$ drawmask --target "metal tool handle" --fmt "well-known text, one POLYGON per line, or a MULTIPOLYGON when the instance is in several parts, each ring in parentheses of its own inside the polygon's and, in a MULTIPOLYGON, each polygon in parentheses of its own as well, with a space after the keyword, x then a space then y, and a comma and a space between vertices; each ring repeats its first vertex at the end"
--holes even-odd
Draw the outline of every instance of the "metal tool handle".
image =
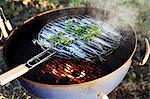
POLYGON ((4 85, 9 82, 19 77, 27 72, 31 69, 43 62, 44 62, 49 59, 52 55, 53 55, 58 51, 53 51, 55 52, 51 53, 48 51, 52 48, 49 48, 44 51, 35 56, 29 60, 28 59, 27 63, 20 65, 9 71, 1 75, 0 76, 0 85, 4 85), (50 53, 46 55, 45 56, 46 53, 50 53), (35 63, 32 63, 33 62, 35 63))
MULTIPOLYGON (((28 60, 26 64, 27 64, 30 69, 31 69, 40 64, 46 61, 47 60, 56 53, 58 52, 56 51, 55 51, 51 53, 48 51, 52 49, 55 50, 57 50, 53 47, 50 47, 46 49, 42 52, 38 54, 29 60, 28 60)), ((62 46, 61 50, 63 48, 62 46)))
POLYGON ((147 38, 145 38, 146 47, 146 51, 143 59, 140 63, 139 61, 139 65, 142 66, 146 63, 149 57, 150 53, 150 47, 149 42, 147 38))
POLYGON ((19 77, 27 72, 28 72, 29 68, 25 65, 27 64, 22 64, 9 71, 1 75, 0 76, 0 85, 4 85, 13 80, 19 77))

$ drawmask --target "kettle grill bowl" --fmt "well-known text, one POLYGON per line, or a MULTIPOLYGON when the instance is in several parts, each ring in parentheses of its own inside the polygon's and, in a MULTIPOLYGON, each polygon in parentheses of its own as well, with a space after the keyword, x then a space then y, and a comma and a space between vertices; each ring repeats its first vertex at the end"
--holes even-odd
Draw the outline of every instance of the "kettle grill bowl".
MULTIPOLYGON (((104 21, 107 21, 110 15, 111 15, 110 12, 105 10, 101 9, 86 7, 70 7, 66 8, 55 10, 48 11, 37 15, 29 19, 13 30, 10 36, 6 42, 3 49, 3 56, 8 67, 8 69, 14 68, 14 67, 19 65, 20 64, 24 63, 37 54, 42 51, 39 46, 37 46, 33 45, 32 40, 42 28, 45 25, 49 22, 61 17, 75 15, 88 15, 104 21)), ((119 69, 126 63, 128 59, 132 57, 135 49, 136 41, 136 36, 131 26, 129 25, 128 24, 127 28, 117 27, 117 30, 122 33, 121 34, 123 38, 120 43, 120 46, 111 54, 107 57, 107 61, 102 62, 98 62, 94 63, 98 65, 95 66, 99 66, 100 70, 102 69, 107 72, 103 77, 98 75, 97 76, 97 77, 91 80, 95 81, 104 77, 119 69), (126 40, 123 39, 125 38, 126 40)), ((39 83, 40 84, 41 82, 37 82, 29 76, 31 76, 30 72, 28 72, 20 78, 22 80, 20 80, 26 88, 30 89, 30 85, 35 86, 35 90, 34 88, 30 90, 32 93, 39 94, 39 96, 44 97, 48 95, 48 93, 44 95, 40 94, 40 92, 35 91, 38 84, 39 83), (35 81, 35 85, 33 85, 34 83, 35 81)), ((114 85, 109 91, 105 92, 108 93, 118 85, 121 81, 125 75, 127 73, 123 74, 122 73, 123 77, 119 78, 121 80, 117 80, 120 81, 114 85)), ((36 72, 37 72, 35 67, 35 70, 32 76, 37 76, 36 72)), ((126 73, 129 67, 128 65, 125 71, 126 73)), ((85 84, 93 81, 87 81, 89 82, 84 82, 85 84)), ((45 84, 44 87, 40 87, 46 89, 45 84)), ((97 71, 95 72, 99 72, 101 71, 97 71)), ((89 99, 91 98, 87 98, 85 99, 89 99)), ((122 20, 121 17, 120 20, 122 20)), ((79 84, 78 84, 76 85, 81 85, 79 84)), ((97 90, 96 90, 94 91, 99 91, 97 90)), ((67 98, 65 99, 70 99, 68 98, 67 98)))

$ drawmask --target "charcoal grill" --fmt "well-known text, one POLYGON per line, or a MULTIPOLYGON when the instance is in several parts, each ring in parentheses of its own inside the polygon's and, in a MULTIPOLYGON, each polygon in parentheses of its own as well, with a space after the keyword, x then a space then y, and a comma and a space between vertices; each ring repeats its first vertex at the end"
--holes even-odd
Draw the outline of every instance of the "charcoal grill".
MULTIPOLYGON (((137 44, 136 35, 133 29, 130 25, 126 25, 126 28, 120 26, 116 26, 118 31, 120 32, 122 36, 126 38, 126 41, 122 39, 118 48, 118 49, 106 57, 107 61, 101 62, 96 60, 94 63, 90 63, 86 66, 82 66, 89 63, 84 62, 84 60, 78 61, 78 65, 71 68, 79 71, 77 77, 80 75, 81 71, 85 71, 85 75, 79 79, 69 82, 68 78, 69 76, 64 78, 59 81, 57 80, 59 76, 57 76, 53 73, 45 74, 40 81, 37 77, 41 76, 41 71, 44 66, 48 66, 48 64, 58 58, 54 56, 47 61, 39 65, 18 79, 22 85, 30 92, 38 96, 43 98, 58 99, 62 99, 62 97, 65 99, 95 99, 99 96, 101 92, 108 94, 121 82, 128 70, 132 61, 132 58, 135 52, 137 44)), ((95 8, 87 7, 67 7, 69 8, 64 8, 56 10, 51 10, 37 15, 29 19, 13 30, 6 43, 4 46, 3 55, 9 69, 11 69, 21 64, 26 63, 28 60, 42 51, 41 47, 37 45, 33 44, 32 40, 42 28, 46 24, 51 21, 58 18, 66 16, 83 15, 88 15, 104 21, 107 21, 112 13, 105 10, 95 8)), ((60 71, 66 69, 66 67, 59 67, 60 71)), ((70 62, 74 62, 76 60, 69 60, 70 62)), ((67 60, 60 59, 64 61, 69 61, 67 60)), ((122 22, 123 19, 119 17, 122 22)), ((110 24, 114 24, 111 21, 110 24)))

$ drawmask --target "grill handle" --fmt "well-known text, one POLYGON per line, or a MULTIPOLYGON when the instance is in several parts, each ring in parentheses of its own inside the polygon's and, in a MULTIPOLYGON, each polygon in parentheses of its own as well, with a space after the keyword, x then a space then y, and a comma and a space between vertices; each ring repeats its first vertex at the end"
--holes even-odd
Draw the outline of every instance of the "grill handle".
POLYGON ((143 60, 140 62, 139 63, 140 66, 143 66, 148 60, 150 53, 150 46, 149 42, 147 38, 145 38, 145 45, 146 43, 145 51, 146 49, 145 54, 143 60))
POLYGON ((19 77, 27 72, 28 72, 29 68, 25 65, 27 64, 22 64, 13 69, 1 75, 0 76, 0 85, 4 85, 13 80, 19 77))
POLYGON ((103 91, 101 92, 97 95, 97 97, 99 99, 109 99, 109 98, 103 91))

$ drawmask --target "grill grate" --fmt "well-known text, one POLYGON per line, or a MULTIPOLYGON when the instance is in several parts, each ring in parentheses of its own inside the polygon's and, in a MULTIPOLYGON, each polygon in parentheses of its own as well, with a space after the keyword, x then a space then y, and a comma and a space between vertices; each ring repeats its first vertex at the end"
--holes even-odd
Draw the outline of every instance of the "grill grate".
POLYGON ((93 57, 99 57, 100 61, 104 60, 102 56, 107 55, 113 52, 119 45, 121 37, 120 33, 119 33, 111 26, 102 21, 98 20, 86 15, 74 16, 67 17, 67 16, 59 18, 55 20, 50 22, 43 27, 38 35, 38 38, 32 41, 36 41, 38 45, 40 45, 43 50, 51 46, 53 47, 55 46, 58 52, 57 54, 63 57, 70 58, 68 59, 75 58, 81 58, 92 61, 93 57), (91 41, 84 39, 83 36, 91 35, 89 33, 83 34, 85 33, 82 33, 79 38, 79 34, 75 33, 77 32, 76 29, 79 28, 83 28, 86 30, 90 31, 90 30, 93 25, 95 27, 100 29, 101 33, 97 35, 91 36, 91 41), (71 44, 66 46, 62 49, 61 50, 59 49, 63 46, 65 46, 59 42, 57 46, 51 41, 55 41, 48 38, 52 36, 53 35, 55 39, 56 38, 60 37, 60 39, 64 39, 66 37, 70 39, 74 39, 75 41, 71 44), (65 29, 69 27, 69 31, 66 30, 68 29, 65 29), (60 31, 63 34, 59 35, 60 31), (70 26, 67 25, 70 24, 74 24, 70 26), (106 27, 106 31, 105 29, 106 27))
MULTIPOLYGON (((56 75, 52 73, 52 71, 47 72, 46 71, 51 70, 53 69, 46 69, 46 65, 50 64, 53 60, 57 59, 59 58, 52 57, 52 58, 44 63, 39 65, 35 68, 31 70, 23 76, 26 78, 30 79, 30 80, 42 83, 51 84, 70 84, 81 83, 93 80, 98 78, 102 76, 107 74, 108 72, 103 70, 101 66, 99 66, 99 64, 88 63, 89 65, 84 61, 84 59, 82 63, 80 59, 80 61, 68 60, 67 59, 65 60, 64 61, 67 61, 68 64, 72 64, 75 63, 80 65, 75 65, 71 68, 76 68, 78 72, 85 70, 85 76, 80 78, 72 79, 66 76, 67 77, 61 77, 56 75), (45 74, 41 73, 44 71, 45 71, 45 74), (83 65, 86 64, 86 66, 83 65), (80 64, 81 63, 83 64, 80 64)), ((13 58, 11 59, 11 63, 15 65, 19 64, 24 63, 28 60, 42 51, 39 46, 35 45, 28 39, 29 40, 23 41, 25 42, 21 44, 23 45, 18 46, 18 47, 15 53, 13 58)), ((59 73, 64 72, 64 68, 62 67, 61 67, 57 69, 59 69, 59 73)), ((63 61, 63 60, 64 59, 58 61, 64 62, 63 61)))
MULTIPOLYGON (((30 80, 42 83, 51 84, 70 84, 81 83, 93 80, 101 77, 109 73, 108 72, 107 69, 103 69, 106 67, 101 66, 101 62, 100 61, 98 62, 92 63, 81 59, 81 60, 66 59, 61 59, 54 56, 52 58, 42 64, 39 65, 35 68, 31 70, 23 76, 30 80), (57 65, 53 66, 52 66, 51 62, 55 61, 54 60, 60 61, 60 63, 64 65, 64 63, 71 64, 77 64, 70 67, 76 72, 74 72, 70 73, 65 71, 66 67, 64 68, 63 66, 59 66, 59 68, 56 68, 59 63, 57 65), (58 73, 59 74, 55 74, 56 70, 58 73), (77 77, 81 74, 82 77, 77 77), (76 77, 72 78, 73 74, 76 77), (66 76, 61 76, 61 75, 65 75, 66 76), (82 71, 82 75, 81 73, 82 71), (96 64, 97 63, 99 64, 96 64)), ((42 46, 37 45, 39 44, 34 44, 32 39, 31 38, 27 38, 29 39, 23 40, 21 44, 17 46, 17 48, 14 53, 13 56, 14 57, 10 59, 10 64, 16 66, 22 63, 26 63, 29 59, 41 52, 44 49, 40 49, 42 48, 46 49, 42 46)), ((65 28, 63 24, 61 22, 67 19, 69 19, 73 17, 79 19, 83 19, 90 20, 90 22, 96 22, 96 20, 88 16, 73 16, 71 17, 65 17, 61 18, 58 20, 51 21, 49 25, 48 23, 44 28, 45 28, 45 31, 56 32, 55 28, 50 28, 48 27, 56 26, 63 29, 65 28)), ((103 52, 98 45, 94 45, 99 47, 95 47, 95 50, 100 54, 104 53, 103 52)), ((83 43, 87 44, 87 46, 91 46, 89 45, 93 43, 92 42, 88 42, 88 43, 83 41, 83 43)), ((92 53, 88 53, 88 57, 92 56, 94 54, 92 53)), ((103 49, 106 50, 109 48, 103 45, 103 49)), ((107 34, 103 34, 105 37, 109 36, 109 33, 105 33, 107 34)), ((73 32, 68 35, 74 36, 75 35, 73 32)), ((117 38, 116 41, 120 39, 121 38, 117 38)), ((110 51, 109 49, 107 53, 110 51)), ((105 41, 109 42, 108 40, 105 41)), ((103 39, 102 36, 101 38, 103 39)))

